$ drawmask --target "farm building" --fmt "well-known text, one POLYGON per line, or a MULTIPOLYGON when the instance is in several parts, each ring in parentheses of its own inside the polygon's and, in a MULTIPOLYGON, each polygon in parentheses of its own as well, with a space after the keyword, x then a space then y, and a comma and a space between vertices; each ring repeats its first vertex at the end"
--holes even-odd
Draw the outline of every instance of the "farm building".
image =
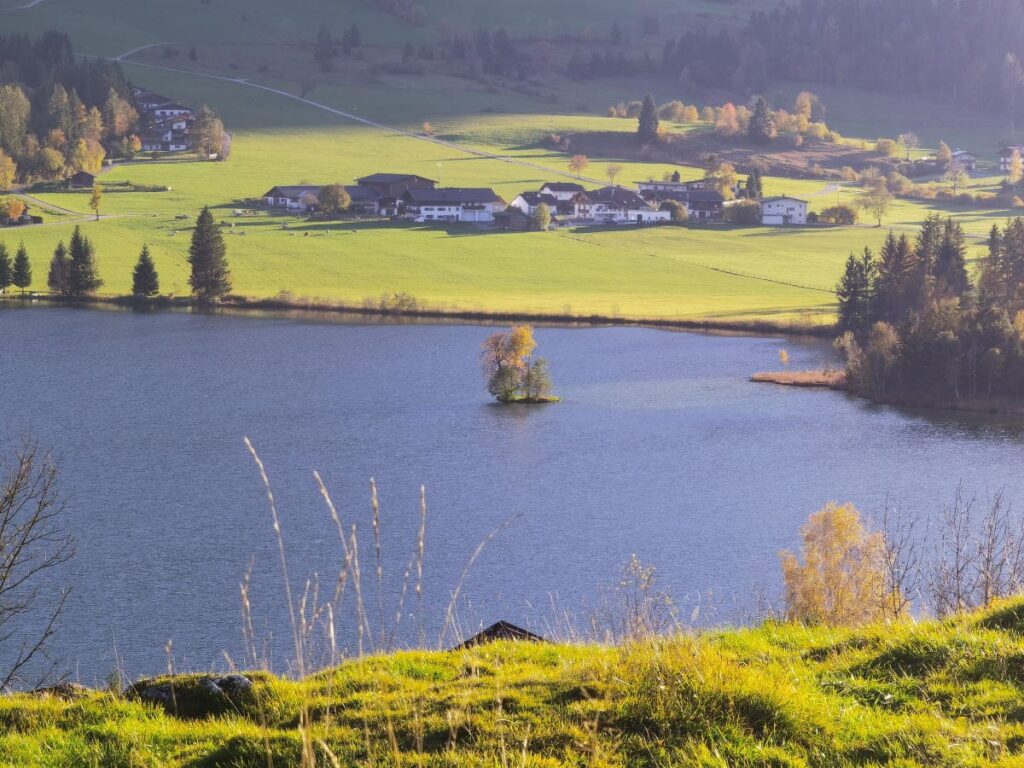
POLYGON ((264 193, 262 197, 268 207, 283 208, 289 210, 306 211, 312 206, 323 185, 294 185, 290 186, 276 186, 264 193))
POLYGON ((1012 159, 1015 152, 1024 158, 1024 146, 1019 145, 1004 147, 999 153, 999 163, 1001 172, 1006 173, 1010 172, 1012 159))
POLYGON ((403 213, 407 218, 417 222, 443 222, 488 223, 493 222, 495 214, 506 209, 506 203, 490 188, 453 188, 427 189, 414 187, 407 190, 401 197, 403 213))
POLYGON ((580 184, 569 182, 555 182, 553 183, 546 183, 539 189, 539 194, 552 196, 557 200, 561 202, 571 202, 576 196, 585 192, 584 187, 580 184))
POLYGON ((958 149, 952 153, 952 161, 953 163, 970 172, 976 171, 977 157, 972 153, 958 149))
POLYGON ((554 195, 538 192, 525 192, 518 195, 511 201, 510 206, 519 209, 528 216, 532 216, 541 204, 547 205, 552 215, 559 213, 559 200, 554 195))
POLYGON ((602 223, 634 223, 638 224, 666 222, 671 220, 670 211, 663 211, 653 207, 637 193, 620 187, 609 186, 587 193, 589 204, 587 217, 602 223))
POLYGON ((67 183, 70 188, 76 188, 80 189, 85 188, 91 189, 96 183, 97 175, 84 171, 80 171, 68 178, 67 183))
POLYGON ((708 189, 692 190, 687 193, 686 203, 688 212, 691 219, 700 220, 721 220, 723 211, 724 197, 720 192, 708 189))
POLYGON ((808 205, 807 201, 787 196, 764 197, 761 201, 761 216, 762 224, 775 226, 782 225, 802 225, 807 223, 807 213, 808 205))

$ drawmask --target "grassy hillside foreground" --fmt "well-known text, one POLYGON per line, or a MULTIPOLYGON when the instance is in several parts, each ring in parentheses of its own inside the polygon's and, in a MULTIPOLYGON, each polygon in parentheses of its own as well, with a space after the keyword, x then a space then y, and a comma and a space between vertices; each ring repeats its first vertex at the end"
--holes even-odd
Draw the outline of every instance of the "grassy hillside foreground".
POLYGON ((296 683, 259 674, 254 689, 212 708, 198 692, 201 677, 175 677, 177 714, 111 694, 91 693, 71 702, 54 696, 24 695, 0 698, 0 762, 14 766, 299 766, 304 739, 316 753, 316 765, 505 766, 918 766, 1024 765, 1024 601, 1017 599, 987 612, 949 620, 854 630, 814 629, 769 623, 755 629, 648 641, 617 647, 501 643, 453 652, 405 652, 353 661, 296 683))

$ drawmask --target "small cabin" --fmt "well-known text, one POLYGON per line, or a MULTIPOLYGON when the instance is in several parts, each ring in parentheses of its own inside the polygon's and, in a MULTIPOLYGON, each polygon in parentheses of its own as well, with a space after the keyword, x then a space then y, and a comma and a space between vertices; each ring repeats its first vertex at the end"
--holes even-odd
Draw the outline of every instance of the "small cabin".
POLYGON ((463 650, 487 643, 501 641, 522 641, 544 643, 548 642, 543 637, 503 620, 490 626, 457 646, 452 650, 463 650))

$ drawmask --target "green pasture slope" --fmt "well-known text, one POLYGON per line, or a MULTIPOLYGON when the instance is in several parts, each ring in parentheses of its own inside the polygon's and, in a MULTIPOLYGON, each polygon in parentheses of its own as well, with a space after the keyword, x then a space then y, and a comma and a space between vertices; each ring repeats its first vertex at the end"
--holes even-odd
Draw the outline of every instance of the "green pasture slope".
MULTIPOLYGON (((320 104, 416 131, 426 119, 449 147, 363 125, 303 103, 238 82, 152 68, 193 66, 150 53, 124 64, 133 81, 188 103, 216 105, 234 136, 232 157, 228 163, 137 163, 115 167, 102 181, 171 186, 165 193, 106 193, 100 222, 88 220, 88 194, 41 194, 41 202, 81 214, 48 215, 45 226, 0 232, 10 250, 23 240, 33 259, 35 290, 45 290, 46 264, 56 243, 80 224, 96 244, 105 294, 127 293, 131 268, 143 243, 152 249, 165 293, 187 294, 188 222, 177 219, 210 204, 219 219, 235 224, 226 230, 236 293, 253 297, 285 296, 351 305, 404 291, 435 309, 734 321, 827 322, 833 317, 833 288, 848 252, 879 244, 884 233, 872 228, 798 229, 699 227, 508 234, 384 224, 318 224, 281 216, 234 217, 233 212, 275 184, 346 182, 373 171, 412 171, 454 186, 492 186, 507 199, 567 172, 567 155, 541 146, 547 134, 594 130, 633 131, 634 122, 576 113, 568 104, 588 100, 594 107, 643 91, 647 83, 580 84, 557 105, 529 95, 444 77, 388 76, 365 82, 319 81, 309 97, 320 104), (488 151, 502 158, 483 157, 462 150, 488 151)), ((215 0, 212 4, 157 2, 46 0, 34 8, 0 14, 5 27, 35 32, 54 27, 71 32, 80 51, 111 56, 154 42, 248 45, 270 52, 283 42, 309 39, 322 18, 338 30, 355 19, 366 36, 390 45, 437 32, 431 27, 416 30, 364 3, 326 3, 321 0, 298 0, 285 11, 270 1, 215 0)), ((765 192, 804 196, 818 209, 856 194, 817 182, 768 178, 765 192)), ((662 176, 666 167, 594 157, 585 174, 596 187, 610 161, 626 165, 619 182, 662 176)), ((299 92, 299 83, 199 61, 222 78, 244 77, 291 93, 299 92)), ((976 237, 1011 213, 1003 210, 971 212, 950 209, 976 237)), ((933 207, 902 201, 891 213, 885 225, 912 229, 933 207)), ((569 17, 565 4, 548 5, 558 24, 569 17)), ((651 2, 642 7, 666 12, 677 4, 651 2)), ((980 240, 972 240, 972 257, 983 252, 980 240)), ((972 132, 981 119, 963 118, 972 132)), ((671 85, 657 84, 670 99, 671 85)))
POLYGON ((944 622, 905 623, 853 630, 768 623, 757 628, 640 641, 618 646, 500 643, 447 652, 406 652, 355 659, 295 682, 255 672, 253 689, 227 700, 203 695, 200 675, 174 677, 175 701, 165 709, 114 693, 86 692, 70 700, 44 694, 0 697, 0 764, 28 768, 71 766, 186 768, 290 766, 422 766, 426 768, 469 768, 474 766, 645 768, 668 766, 771 768, 841 767, 970 768, 1019 766, 1024 755, 1024 730, 1020 716, 1024 605, 1019 600, 944 622))

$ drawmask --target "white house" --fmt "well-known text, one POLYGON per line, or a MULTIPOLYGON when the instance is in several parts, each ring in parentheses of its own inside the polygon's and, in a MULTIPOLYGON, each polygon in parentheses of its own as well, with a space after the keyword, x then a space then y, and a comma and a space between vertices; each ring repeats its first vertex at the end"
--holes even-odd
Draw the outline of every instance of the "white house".
POLYGON ((551 196, 559 202, 572 202, 577 195, 585 192, 584 188, 581 184, 566 182, 556 182, 552 183, 545 183, 540 189, 538 194, 551 196))
POLYGON ((808 202, 803 200, 787 196, 764 197, 760 202, 762 225, 803 225, 807 223, 807 216, 808 202))
POLYGON ((671 220, 671 211, 655 209, 637 193, 620 187, 606 187, 587 193, 589 204, 589 217, 597 222, 621 224, 627 223, 646 224, 667 222, 671 220))
POLYGON ((151 110, 152 114, 157 118, 179 117, 183 116, 192 117, 193 113, 190 108, 180 104, 171 102, 166 104, 159 105, 151 110))
POLYGON ((552 215, 556 215, 559 211, 559 199, 552 195, 540 192, 525 192, 518 195, 510 202, 510 206, 518 209, 528 216, 533 216, 540 205, 543 204, 547 205, 552 215))
POLYGON ((977 158, 973 153, 958 149, 952 153, 952 162, 967 171, 972 172, 976 170, 977 158))
POLYGON ((320 192, 322 185, 294 185, 292 186, 276 186, 264 193, 263 198, 267 206, 289 210, 306 211, 310 207, 310 203, 320 192))
POLYGON ((432 189, 410 188, 402 195, 403 213, 407 218, 417 222, 442 222, 487 223, 493 222, 495 214, 501 212, 506 208, 506 203, 490 188, 448 188, 432 189))
POLYGON ((1019 145, 1017 146, 1009 146, 1002 149, 999 154, 1000 170, 1004 173, 1008 173, 1011 169, 1012 158, 1015 151, 1022 157, 1024 157, 1024 146, 1019 145))

